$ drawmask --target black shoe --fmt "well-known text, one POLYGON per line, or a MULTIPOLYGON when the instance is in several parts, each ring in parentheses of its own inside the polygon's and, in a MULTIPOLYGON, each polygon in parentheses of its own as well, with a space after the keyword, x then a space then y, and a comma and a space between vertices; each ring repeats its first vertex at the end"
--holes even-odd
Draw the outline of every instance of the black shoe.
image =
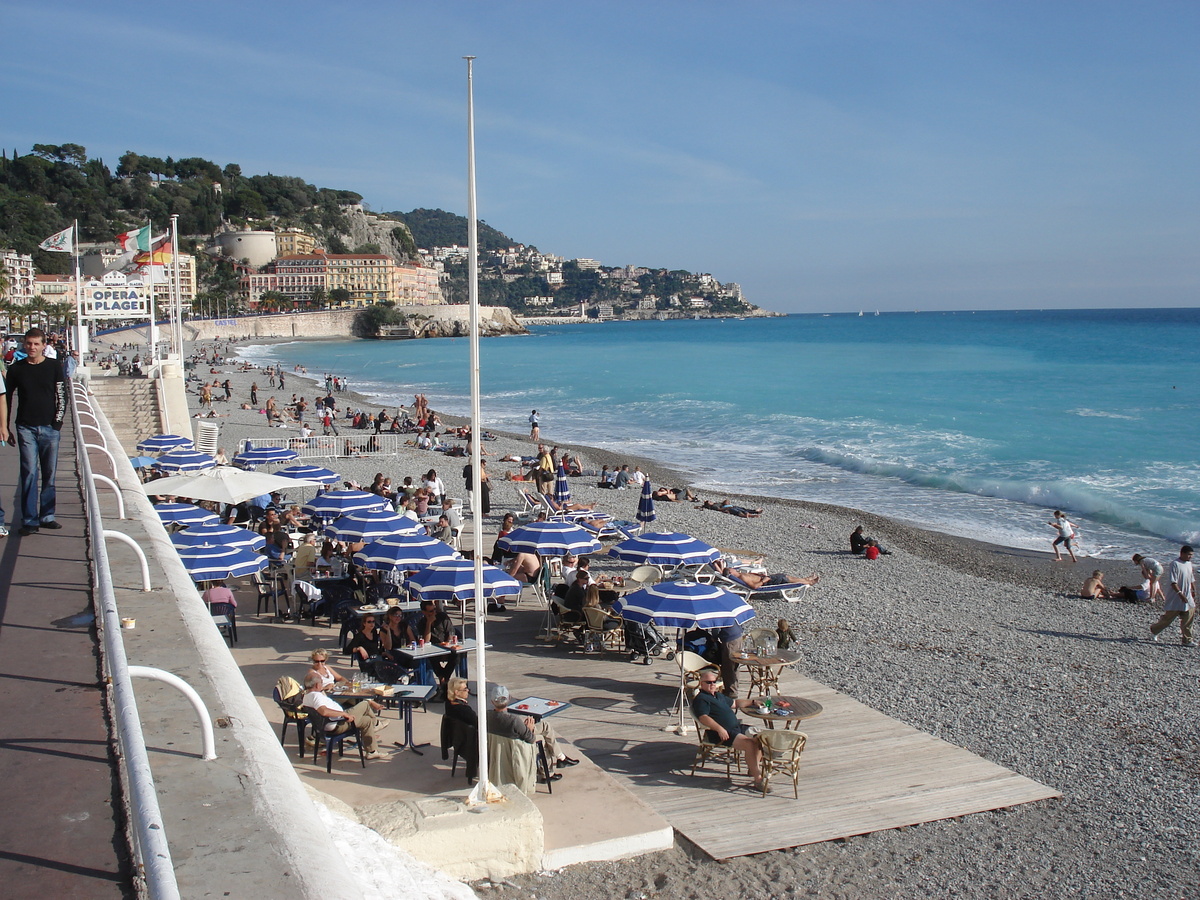
POLYGON ((63 528, 62 524, 56 521, 50 521, 46 522, 42 522, 40 527, 46 529, 58 530, 63 528))
POLYGON ((579 764, 579 760, 568 757, 565 757, 556 761, 556 768, 562 769, 565 768, 572 767, 579 764))
MULTIPOLYGON (((560 781, 563 777, 562 773, 553 773, 548 780, 552 782, 560 781)), ((547 779, 543 776, 538 776, 537 783, 542 784, 547 783, 547 779)))
POLYGON ((22 526, 19 530, 19 535, 23 536, 27 536, 38 533, 40 529, 38 526, 22 526))

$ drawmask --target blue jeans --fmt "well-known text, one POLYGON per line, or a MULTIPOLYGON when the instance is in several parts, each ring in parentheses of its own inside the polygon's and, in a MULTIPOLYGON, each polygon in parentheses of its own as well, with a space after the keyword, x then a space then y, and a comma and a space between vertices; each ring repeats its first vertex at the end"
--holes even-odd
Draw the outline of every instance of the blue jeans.
POLYGON ((55 519, 56 497, 55 481, 60 433, 51 426, 16 426, 17 440, 20 457, 20 479, 23 522, 25 526, 35 527, 55 519))

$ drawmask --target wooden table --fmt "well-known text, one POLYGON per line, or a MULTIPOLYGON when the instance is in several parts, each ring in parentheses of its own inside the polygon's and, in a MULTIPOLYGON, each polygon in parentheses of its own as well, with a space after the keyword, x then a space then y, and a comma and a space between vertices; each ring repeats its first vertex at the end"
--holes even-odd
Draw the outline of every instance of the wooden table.
POLYGON ((797 662, 802 658, 798 651, 780 650, 771 656, 763 656, 756 654, 744 653, 734 657, 739 664, 746 666, 750 679, 747 697, 759 694, 774 694, 778 689, 778 680, 781 669, 797 662))
POLYGON ((819 715, 823 710, 823 706, 817 701, 791 696, 776 696, 772 698, 774 702, 784 701, 790 705, 783 710, 787 715, 778 714, 774 705, 770 712, 760 711, 757 706, 745 707, 739 710, 743 714, 765 722, 770 729, 774 729, 776 722, 782 722, 785 729, 798 728, 801 721, 819 715))

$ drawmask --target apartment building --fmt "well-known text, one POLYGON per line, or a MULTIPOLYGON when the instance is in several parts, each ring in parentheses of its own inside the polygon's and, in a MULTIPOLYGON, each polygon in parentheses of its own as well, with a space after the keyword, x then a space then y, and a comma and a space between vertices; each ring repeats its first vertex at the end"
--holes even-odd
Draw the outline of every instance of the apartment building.
POLYGON ((317 242, 315 237, 294 228, 293 229, 276 230, 276 239, 277 253, 279 257, 311 255, 317 250, 317 242))
POLYGON ((11 248, 0 251, 8 288, 0 299, 17 304, 28 304, 35 297, 35 273, 32 256, 28 254, 21 254, 11 248))

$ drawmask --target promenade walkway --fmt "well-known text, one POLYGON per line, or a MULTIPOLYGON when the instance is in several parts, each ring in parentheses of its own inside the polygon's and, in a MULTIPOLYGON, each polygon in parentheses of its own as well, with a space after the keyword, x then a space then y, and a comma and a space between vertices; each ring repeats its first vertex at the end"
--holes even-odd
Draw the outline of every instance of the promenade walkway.
POLYGON ((17 493, 19 462, 16 448, 0 446, 0 496, 12 534, 0 541, 0 735, 0 777, 5 814, 0 821, 0 895, 11 897, 58 897, 117 898, 133 896, 116 772, 110 748, 91 604, 91 590, 73 437, 68 426, 62 433, 58 474, 58 519, 65 527, 20 538, 17 493))

